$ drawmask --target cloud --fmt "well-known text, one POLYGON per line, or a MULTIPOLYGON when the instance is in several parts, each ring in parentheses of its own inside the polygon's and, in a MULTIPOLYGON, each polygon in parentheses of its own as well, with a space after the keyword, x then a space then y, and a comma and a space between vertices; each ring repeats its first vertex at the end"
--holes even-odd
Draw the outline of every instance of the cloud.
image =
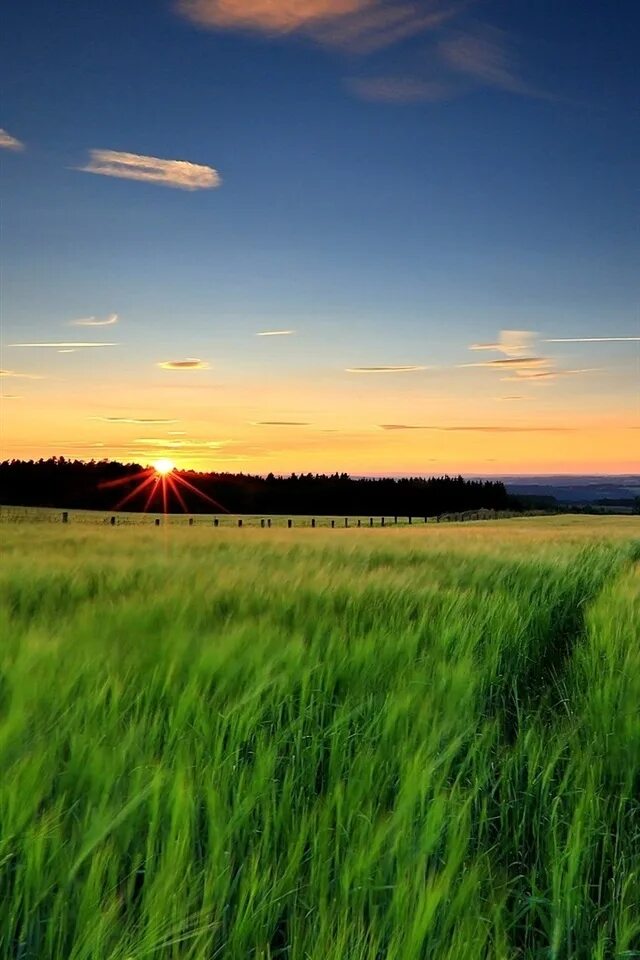
POLYGON ((529 426, 473 425, 451 426, 419 425, 387 424, 379 426, 385 430, 425 430, 443 432, 455 432, 504 433, 573 432, 574 428, 547 426, 529 426))
POLYGON ((267 331, 259 332, 255 334, 258 337, 271 337, 286 336, 295 335, 297 331, 293 330, 275 330, 271 331, 267 331))
POLYGON ((635 337, 592 337, 566 338, 546 339, 542 342, 549 343, 598 343, 621 342, 640 342, 640 336, 635 337))
POLYGON ((114 313, 104 319, 100 319, 93 316, 87 318, 83 318, 71 321, 69 325, 87 327, 97 327, 115 325, 119 319, 118 314, 114 313))
POLYGON ((160 362, 156 365, 162 369, 176 371, 210 370, 209 362, 193 358, 188 358, 183 360, 169 360, 160 362))
POLYGON ((523 395, 506 395, 508 396, 494 397, 495 400, 500 402, 509 401, 528 401, 532 399, 532 397, 523 395))
POLYGON ((91 420, 109 423, 144 424, 152 424, 156 425, 167 424, 173 424, 181 422, 176 419, 137 418, 131 417, 114 417, 96 416, 94 417, 90 417, 91 420))
POLYGON ((110 342, 70 342, 60 341, 58 342, 22 342, 9 344, 10 347, 47 348, 54 348, 60 351, 67 351, 71 352, 78 349, 99 348, 118 346, 121 344, 110 342))
POLYGON ((407 373, 421 371, 428 369, 426 366, 414 365, 405 365, 403 366, 385 366, 363 367, 358 367, 346 368, 345 372, 349 373, 362 374, 407 373))
POLYGON ((307 426, 312 425, 308 422, 292 421, 258 421, 256 422, 252 422, 252 425, 257 426, 307 426))
POLYGON ((536 338, 536 334, 532 331, 512 330, 501 330, 498 342, 492 343, 479 343, 471 344, 469 349, 473 351, 490 351, 503 353, 505 356, 513 358, 521 357, 532 353, 536 338))
POLYGON ((4 394, 0 395, 0 400, 15 400, 22 399, 22 396, 18 395, 7 394, 4 394))
POLYGON ((15 151, 17 152, 25 149, 25 145, 19 140, 11 135, 6 131, 0 127, 0 148, 15 151))
POLYGON ((174 450, 200 450, 204 451, 213 450, 217 450, 229 445, 234 442, 230 440, 215 441, 185 440, 169 440, 165 438, 137 438, 133 443, 151 447, 164 448, 174 450))
POLYGON ((123 152, 95 149, 90 151, 90 160, 88 164, 78 169, 84 172, 106 176, 153 183, 186 190, 211 189, 220 186, 221 178, 214 168, 185 161, 169 160, 123 152))
POLYGON ((367 53, 390 46, 408 37, 419 34, 439 26, 457 14, 461 4, 442 0, 408 0, 402 3, 389 0, 178 0, 176 5, 178 12, 198 26, 210 29, 245 30, 274 36, 298 34, 308 37, 321 44, 345 49, 358 53, 367 53))
POLYGON ((5 378, 27 379, 34 380, 41 380, 45 378, 43 376, 18 372, 4 369, 0 369, 0 377, 5 378))
POLYGON ((419 425, 401 424, 380 424, 380 429, 387 431, 416 430, 425 430, 434 429, 431 427, 419 425))
POLYGON ((498 369, 509 368, 521 368, 528 370, 540 367, 548 367, 552 365, 552 361, 548 357, 516 357, 472 363, 461 364, 460 367, 464 368, 477 367, 498 369))
POLYGON ((396 77, 381 76, 375 77, 348 78, 346 82, 351 92, 361 99, 374 102, 393 104, 405 104, 425 102, 436 102, 450 99, 456 95, 456 88, 451 84, 436 80, 429 81, 408 77, 396 77))
POLYGON ((562 377, 581 375, 592 373, 599 372, 599 368, 583 368, 581 369, 555 369, 545 372, 539 372, 524 370, 517 371, 514 377, 501 378, 503 382, 542 381, 548 381, 555 380, 562 377))
POLYGON ((450 69, 463 74, 486 86, 490 86, 521 95, 545 98, 547 95, 535 89, 519 77, 515 63, 507 48, 507 33, 496 28, 485 27, 474 32, 461 33, 440 43, 438 49, 441 58, 450 69))

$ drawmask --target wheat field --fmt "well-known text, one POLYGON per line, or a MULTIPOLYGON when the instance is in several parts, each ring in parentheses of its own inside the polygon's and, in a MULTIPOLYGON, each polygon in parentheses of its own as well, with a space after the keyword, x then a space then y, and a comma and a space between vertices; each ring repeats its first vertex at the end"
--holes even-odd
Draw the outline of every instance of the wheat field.
POLYGON ((377 530, 228 529, 57 524, 14 518, 0 526, 2 549, 0 631, 0 956, 4 960, 276 960, 628 960, 640 954, 640 518, 543 518, 377 530))

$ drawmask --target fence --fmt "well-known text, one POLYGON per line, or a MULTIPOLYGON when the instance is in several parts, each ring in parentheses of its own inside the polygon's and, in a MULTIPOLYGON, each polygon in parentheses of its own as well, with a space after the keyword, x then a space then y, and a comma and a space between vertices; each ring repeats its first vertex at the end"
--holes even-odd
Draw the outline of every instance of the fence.
POLYGON ((181 526, 232 529, 254 528, 265 529, 365 529, 414 526, 419 525, 488 520, 522 516, 517 513, 486 510, 444 514, 436 516, 350 516, 342 517, 320 516, 277 516, 263 517, 256 515, 193 515, 169 514, 161 516, 141 513, 107 514, 95 511, 60 511, 44 508, 12 508, 2 507, 2 519, 16 522, 34 520, 57 522, 64 524, 98 524, 112 526, 181 526))

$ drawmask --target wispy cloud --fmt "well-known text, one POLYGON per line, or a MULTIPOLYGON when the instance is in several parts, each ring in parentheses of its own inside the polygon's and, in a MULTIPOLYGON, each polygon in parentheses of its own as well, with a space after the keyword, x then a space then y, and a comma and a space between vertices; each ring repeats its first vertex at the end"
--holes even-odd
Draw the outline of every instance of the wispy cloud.
POLYGON ((133 442, 142 446, 175 450, 217 450, 230 445, 234 441, 228 440, 213 441, 191 440, 184 440, 160 438, 138 438, 133 442))
POLYGON ((295 421, 253 421, 250 425, 259 426, 308 426, 311 424, 307 422, 295 421))
POLYGON ((271 337, 288 336, 295 335, 297 331, 293 330, 274 330, 270 331, 264 331, 254 334, 258 337, 271 337))
POLYGON ((0 400, 15 400, 22 399, 22 396, 18 395, 8 394, 1 394, 0 396, 0 400))
POLYGON ((422 425, 404 424, 379 424, 380 429, 387 431, 421 430, 425 430, 434 429, 431 427, 422 425))
POLYGON ((524 356, 532 353, 536 339, 536 335, 533 331, 513 330, 501 330, 498 341, 491 343, 475 343, 470 345, 469 349, 473 351, 486 351, 499 352, 510 358, 515 358, 524 356))
POLYGON ((458 365, 463 368, 476 367, 497 369, 512 368, 521 368, 525 370, 529 370, 537 368, 549 367, 553 364, 549 358, 532 356, 533 357, 515 357, 471 363, 467 363, 458 365))
POLYGON ((119 318, 117 313, 113 313, 103 319, 101 319, 94 316, 78 319, 71 321, 69 325, 85 327, 97 327, 114 325, 118 322, 119 318))
POLYGON ((537 90, 520 77, 513 57, 509 49, 508 34, 496 28, 484 27, 472 32, 462 33, 441 42, 438 49, 442 59, 449 68, 465 75, 485 86, 490 86, 521 95, 546 98, 546 94, 537 90))
POLYGON ((179 160, 170 160, 110 150, 91 150, 89 163, 77 169, 84 172, 106 176, 146 182, 187 190, 211 189, 220 186, 221 180, 219 173, 213 167, 179 160))
POLYGON ((436 102, 450 99, 456 95, 456 89, 454 85, 440 80, 429 81, 410 77, 399 77, 379 76, 377 77, 356 77, 348 78, 346 82, 350 91, 361 99, 374 102, 393 104, 407 104, 425 102, 436 102))
MULTIPOLYGON (((524 381, 543 383, 553 381, 559 378, 600 372, 595 368, 561 369, 553 358, 533 355, 537 342, 537 335, 531 331, 502 330, 498 341, 491 343, 474 343, 468 348, 473 351, 492 351, 504 354, 506 358, 464 364, 460 367, 484 367, 511 374, 501 378, 503 382, 511 382, 520 383, 524 381)), ((544 339, 542 343, 593 342, 606 342, 620 338, 560 338, 556 339, 544 339)), ((623 338, 634 340, 640 340, 640 338, 623 338)))
POLYGON ((177 10, 196 25, 210 29, 243 30, 272 35, 302 34, 322 44, 364 54, 390 46, 404 39, 436 28, 457 14, 462 4, 443 0, 411 0, 396 2, 389 0, 249 0, 177 0, 177 10))
POLYGON ((543 381, 552 381, 564 377, 569 377, 578 375, 582 375, 600 372, 600 368, 561 369, 554 368, 545 372, 539 372, 527 370, 521 370, 517 371, 515 376, 501 378, 502 382, 543 381))
POLYGON ((208 362, 200 359, 191 358, 180 360, 170 360, 159 362, 158 365, 161 369, 175 371, 190 371, 209 370, 210 366, 208 362))
POLYGON ((450 426, 422 425, 390 424, 381 424, 381 430, 424 430, 442 432, 467 432, 490 433, 522 433, 573 432, 574 428, 550 426, 508 425, 472 425, 450 426))
POLYGON ((546 339, 542 341, 546 343, 599 343, 622 342, 640 342, 640 336, 636 336, 634 337, 591 337, 569 338, 562 338, 546 339))
POLYGON ((21 151, 25 149, 25 145, 18 139, 9 134, 6 130, 0 128, 0 148, 15 151, 21 151))
POLYGON ((129 417, 95 416, 88 419, 100 422, 122 424, 154 425, 173 424, 181 422, 176 419, 146 418, 129 417))
POLYGON ((397 373, 407 373, 421 371, 428 369, 426 366, 416 365, 405 365, 401 366, 383 366, 361 367, 356 367, 346 368, 345 372, 357 374, 374 374, 397 373))
POLYGON ((113 342, 78 342, 57 341, 53 342, 22 342, 9 344, 10 347, 31 348, 53 348, 58 350, 73 351, 78 349, 99 348, 118 346, 121 344, 113 342))
POLYGON ((25 379, 34 380, 41 380, 45 378, 39 375, 31 374, 4 369, 0 369, 0 377, 5 378, 25 379))

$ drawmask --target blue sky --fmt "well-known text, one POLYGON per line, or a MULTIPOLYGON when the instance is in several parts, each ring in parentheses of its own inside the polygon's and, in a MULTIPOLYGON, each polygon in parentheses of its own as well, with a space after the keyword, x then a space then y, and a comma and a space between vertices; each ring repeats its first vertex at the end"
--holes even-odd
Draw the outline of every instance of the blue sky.
MULTIPOLYGON (((391 449, 376 420, 405 423, 421 400, 444 399, 438 422, 449 426, 555 427, 568 421, 585 434, 568 455, 561 446, 527 460, 526 447, 464 448, 464 437, 438 448, 438 467, 568 469, 632 467, 627 430, 639 422, 637 341, 540 346, 548 338, 638 337, 637 127, 632 113, 639 94, 635 54, 639 9, 629 3, 480 2, 353 0, 187 0, 181 3, 25 0, 4 10, 1 126, 8 138, 2 151, 2 369, 41 380, 6 378, 9 453, 91 452, 98 443, 111 455, 136 454, 138 437, 104 435, 93 417, 150 412, 165 420, 168 402, 180 414, 194 445, 163 449, 215 466, 206 447, 224 430, 255 471, 296 463, 312 469, 418 469, 428 453, 414 435, 391 449), (500 330, 536 331, 535 353, 551 363, 543 390, 526 393, 526 414, 489 369, 467 367, 472 343, 498 342, 500 330), (124 163, 118 154, 136 155, 124 161, 126 175, 145 176, 145 157, 199 165, 190 175, 208 180, 201 190, 86 172, 124 163), (11 343, 76 342, 78 338, 118 343, 61 356, 54 347, 11 347, 11 343), (277 440, 246 439, 262 412, 284 423, 277 440), (390 365, 433 368, 357 379, 347 369, 390 365), (200 358, 207 369, 169 371, 158 362, 200 358), (209 384, 214 423, 190 399, 209 384), (77 319, 117 314, 117 324, 71 327, 77 319), (299 416, 312 424, 294 437, 283 426, 299 416), (46 404, 56 411, 56 423, 36 427, 46 404), (312 433, 324 421, 346 442, 312 433), (297 332, 267 341, 255 333, 283 329, 297 332)), ((163 172, 181 181, 177 166, 163 172)))

